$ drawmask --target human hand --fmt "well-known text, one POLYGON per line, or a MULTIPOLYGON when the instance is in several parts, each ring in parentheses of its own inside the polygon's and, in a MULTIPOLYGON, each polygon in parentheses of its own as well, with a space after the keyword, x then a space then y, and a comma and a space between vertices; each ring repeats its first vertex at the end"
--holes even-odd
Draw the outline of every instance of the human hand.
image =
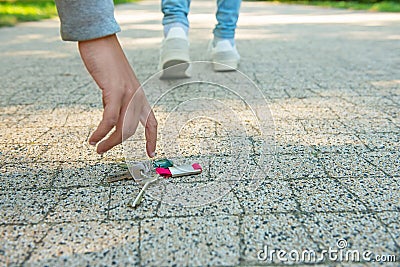
POLYGON ((145 128, 146 146, 147 153, 150 157, 154 157, 155 153, 157 134, 157 122, 143 91, 121 47, 116 35, 113 35, 93 40, 79 42, 79 49, 81 57, 87 69, 101 90, 104 110, 102 119, 98 126, 89 139, 91 145, 97 145, 97 153, 101 154, 121 143, 123 138, 128 138, 134 134, 140 121, 145 128), (115 127, 115 129, 109 137, 104 140, 105 136, 115 127), (126 114, 125 126, 123 127, 125 112, 126 114), (129 104, 132 98, 133 103, 129 104))

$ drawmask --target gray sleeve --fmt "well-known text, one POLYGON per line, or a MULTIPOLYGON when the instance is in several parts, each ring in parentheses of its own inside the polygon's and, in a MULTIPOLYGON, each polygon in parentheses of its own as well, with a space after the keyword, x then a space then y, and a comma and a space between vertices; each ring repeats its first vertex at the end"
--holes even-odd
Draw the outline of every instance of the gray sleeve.
POLYGON ((114 17, 114 7, 113 0, 55 0, 59 17, 60 17, 61 25, 60 30, 62 39, 66 41, 81 41, 94 39, 114 34, 120 31, 120 28, 114 17))

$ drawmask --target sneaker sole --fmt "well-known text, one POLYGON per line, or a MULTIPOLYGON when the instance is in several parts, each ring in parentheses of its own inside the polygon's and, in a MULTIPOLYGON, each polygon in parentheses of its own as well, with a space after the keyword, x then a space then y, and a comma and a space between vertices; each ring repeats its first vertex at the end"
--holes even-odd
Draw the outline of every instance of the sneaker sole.
POLYGON ((213 63, 213 67, 214 71, 219 72, 236 71, 236 70, 238 67, 238 61, 218 61, 220 62, 215 62, 213 63))
POLYGON ((190 69, 189 44, 187 40, 180 38, 173 38, 168 40, 164 41, 160 58, 160 66, 163 72, 160 78, 165 79, 186 78, 191 76, 189 72, 190 69))
POLYGON ((162 75, 161 73, 160 79, 172 79, 187 78, 191 77, 191 67, 189 62, 182 60, 178 60, 174 59, 176 60, 171 60, 164 63, 163 68, 162 75))

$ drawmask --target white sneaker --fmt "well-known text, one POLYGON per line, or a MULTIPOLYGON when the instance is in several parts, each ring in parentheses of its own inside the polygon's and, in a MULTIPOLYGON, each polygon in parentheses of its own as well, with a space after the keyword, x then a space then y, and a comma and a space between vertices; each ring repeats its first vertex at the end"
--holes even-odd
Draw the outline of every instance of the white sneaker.
POLYGON ((178 27, 172 27, 169 31, 166 37, 163 41, 160 51, 160 59, 159 68, 163 70, 162 76, 160 78, 168 79, 171 78, 183 78, 190 77, 190 70, 189 43, 188 38, 185 32, 182 28, 178 27))
POLYGON ((227 40, 218 41, 213 47, 213 41, 210 42, 211 58, 214 63, 213 66, 215 71, 232 71, 237 69, 240 60, 240 56, 236 48, 236 46, 232 46, 231 41, 227 40))

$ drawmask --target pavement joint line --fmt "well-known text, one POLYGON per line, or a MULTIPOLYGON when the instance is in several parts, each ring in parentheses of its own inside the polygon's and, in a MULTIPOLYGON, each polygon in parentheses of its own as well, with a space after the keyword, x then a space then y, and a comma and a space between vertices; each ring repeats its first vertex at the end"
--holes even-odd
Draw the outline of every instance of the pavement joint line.
MULTIPOLYGON (((260 216, 265 216, 265 213, 247 213, 243 214, 238 214, 234 215, 228 214, 220 214, 214 215, 210 214, 204 215, 187 215, 165 216, 152 216, 130 219, 102 219, 104 220, 91 219, 75 221, 68 220, 55 222, 42 220, 34 223, 29 222, 21 223, 0 223, 0 227, 7 226, 32 226, 44 224, 51 226, 56 226, 62 224, 77 224, 91 222, 107 223, 108 222, 138 222, 146 220, 161 219, 171 220, 183 218, 201 218, 232 217, 237 217, 242 216, 243 218, 247 217, 260 216)), ((270 212, 267 214, 276 215, 305 215, 328 214, 334 214, 373 215, 378 215, 384 213, 400 213, 400 211, 396 210, 384 210, 374 211, 362 210, 352 211, 346 210, 348 211, 315 211, 311 212, 301 211, 279 212, 270 212)))
POLYGON ((331 178, 334 179, 338 184, 342 185, 342 186, 348 193, 352 195, 353 199, 355 199, 361 203, 367 211, 372 211, 369 209, 369 205, 360 199, 357 195, 358 194, 356 194, 349 189, 347 185, 343 184, 340 180, 336 178, 331 178))
POLYGON ((112 189, 110 185, 109 188, 108 193, 107 208, 105 208, 106 214, 106 219, 107 221, 110 217, 110 210, 112 210, 111 205, 112 193, 112 189))
POLYGON ((142 242, 142 220, 139 220, 138 223, 138 252, 139 262, 139 266, 142 266, 142 254, 141 250, 142 242))
MULTIPOLYGON (((388 227, 390 226, 384 222, 379 215, 379 213, 374 213, 376 214, 373 214, 378 221, 384 226, 387 232, 388 232, 397 248, 398 249, 400 250, 400 243, 396 241, 396 239, 393 235, 393 231, 391 231, 388 227)), ((398 211, 396 212, 399 213, 400 216, 400 212, 398 211)))
MULTIPOLYGON (((155 215, 158 216, 158 213, 160 209, 162 204, 164 203, 163 201, 165 193, 164 190, 162 193, 161 191, 160 199, 157 204, 154 213, 155 211, 155 215)), ((132 196, 132 198, 136 197, 137 196, 132 196)), ((154 197, 153 200, 155 200, 154 197)))
POLYGON ((387 174, 387 171, 379 166, 378 166, 366 158, 364 154, 362 154, 358 155, 371 165, 383 172, 384 174, 390 177, 391 176, 388 172, 387 174))
MULTIPOLYGON (((239 214, 238 217, 238 227, 239 245, 239 265, 245 261, 244 257, 245 247, 246 247, 244 234, 243 234, 242 230, 243 226, 243 220, 244 214, 239 214)), ((244 211, 244 209, 243 205, 239 202, 240 204, 243 211, 244 211)))
MULTIPOLYGON (((305 226, 300 217, 300 215, 304 215, 300 213, 295 213, 294 216, 300 224, 303 229, 307 235, 307 239, 308 238, 315 244, 316 244, 319 249, 322 247, 323 247, 323 245, 322 243, 315 240, 314 239, 311 234, 308 228, 305 226)), ((293 196, 293 197, 295 201, 298 205, 298 210, 302 211, 301 210, 301 206, 299 201, 298 203, 298 201, 294 195, 293 196)), ((292 193, 293 195, 293 191, 292 189, 292 193)))
MULTIPOLYGON (((298 196, 297 198, 295 194, 294 193, 295 191, 293 187, 292 183, 288 183, 289 189, 290 187, 291 195, 291 199, 293 199, 294 200, 296 204, 296 208, 299 212, 303 212, 302 208, 301 210, 301 205, 299 201, 298 200, 298 196)), ((299 216, 295 214, 294 216, 297 217, 299 216)))
POLYGON ((20 265, 24 266, 29 260, 33 253, 37 248, 38 245, 42 243, 45 238, 46 238, 49 233, 50 228, 48 228, 45 232, 45 233, 42 238, 41 238, 37 241, 33 241, 35 245, 36 246, 32 246, 34 247, 28 251, 28 254, 22 262, 22 264, 20 265))
POLYGON ((383 226, 386 231, 391 237, 393 242, 397 248, 398 249, 400 249, 400 245, 396 240, 396 239, 393 235, 392 230, 391 232, 387 225, 387 223, 386 225, 380 217, 378 212, 377 214, 372 214, 373 217, 383 226))
MULTIPOLYGON (((339 181, 342 179, 355 179, 360 177, 358 176, 332 176, 326 175, 328 176, 316 177, 303 177, 287 179, 282 179, 280 180, 291 182, 296 182, 302 180, 311 180, 330 179, 338 179, 339 181)), ((397 177, 399 176, 387 175, 373 175, 366 177, 373 179, 385 177, 397 177)))

